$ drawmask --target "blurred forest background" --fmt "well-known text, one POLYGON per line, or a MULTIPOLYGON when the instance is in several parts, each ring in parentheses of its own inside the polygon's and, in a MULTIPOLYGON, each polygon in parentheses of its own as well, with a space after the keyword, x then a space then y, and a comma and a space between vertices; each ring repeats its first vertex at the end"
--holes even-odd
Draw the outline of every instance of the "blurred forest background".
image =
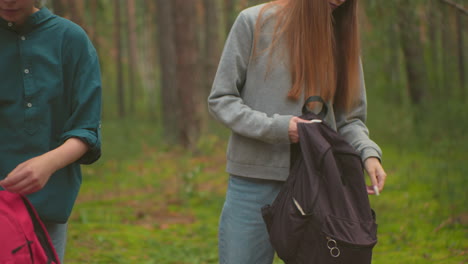
MULTIPOLYGON (((99 53, 102 68, 103 88, 103 158, 97 164, 84 168, 84 185, 70 224, 70 240, 66 257, 68 263, 217 263, 216 237, 218 216, 223 202, 227 179, 224 169, 224 152, 229 131, 213 121, 207 113, 206 101, 226 37, 233 22, 240 10, 265 1, 243 0, 46 0, 44 6, 82 26, 89 35, 99 53)), ((380 144, 384 152, 383 162, 389 178, 385 192, 379 197, 372 197, 371 202, 378 215, 380 241, 375 251, 374 263, 468 263, 468 214, 466 189, 468 169, 468 107, 468 0, 360 0, 360 15, 362 52, 368 97, 368 124, 373 139, 380 144)))

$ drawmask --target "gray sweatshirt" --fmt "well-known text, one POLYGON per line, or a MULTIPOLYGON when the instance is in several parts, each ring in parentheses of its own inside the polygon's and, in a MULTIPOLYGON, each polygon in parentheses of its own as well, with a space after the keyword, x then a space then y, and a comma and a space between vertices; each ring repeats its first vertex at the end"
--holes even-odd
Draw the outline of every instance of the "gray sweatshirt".
MULTIPOLYGON (((292 85, 290 72, 287 66, 288 60, 284 54, 275 54, 271 64, 269 58, 269 52, 261 52, 271 43, 274 24, 274 19, 270 19, 262 29, 259 38, 258 51, 253 58, 253 48, 255 25, 260 11, 264 4, 243 10, 236 20, 227 39, 208 101, 209 111, 217 120, 232 130, 227 150, 227 173, 234 175, 255 178, 285 181, 288 176, 290 163, 290 142, 288 132, 289 122, 292 117, 301 115, 304 98, 296 101, 287 98, 287 94, 292 85)), ((358 104, 347 113, 336 112, 331 103, 327 103, 329 110, 324 122, 340 133, 359 153, 363 161, 369 157, 376 157, 381 158, 381 150, 374 142, 369 139, 369 133, 365 124, 366 114, 366 96, 363 75, 361 70, 362 93, 358 104)), ((269 16, 271 10, 264 15, 269 16)))

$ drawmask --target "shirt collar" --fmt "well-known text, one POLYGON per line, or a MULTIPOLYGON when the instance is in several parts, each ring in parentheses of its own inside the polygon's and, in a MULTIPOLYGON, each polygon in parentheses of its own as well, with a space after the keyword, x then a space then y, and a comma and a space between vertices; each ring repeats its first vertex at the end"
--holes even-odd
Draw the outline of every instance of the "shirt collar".
POLYGON ((15 23, 10 22, 0 18, 0 27, 9 30, 25 32, 29 32, 36 28, 42 24, 55 16, 52 12, 49 11, 46 7, 42 7, 41 9, 30 16, 28 18, 25 22, 21 27, 16 26, 15 23))

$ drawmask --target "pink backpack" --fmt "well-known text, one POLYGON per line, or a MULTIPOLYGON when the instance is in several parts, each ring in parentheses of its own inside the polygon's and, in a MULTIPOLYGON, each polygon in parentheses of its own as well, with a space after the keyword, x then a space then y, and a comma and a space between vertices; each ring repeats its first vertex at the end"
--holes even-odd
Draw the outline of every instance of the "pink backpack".
POLYGON ((50 238, 44 226, 33 207, 27 198, 21 195, 12 193, 5 191, 0 191, 0 263, 5 264, 59 264, 59 260, 50 238))

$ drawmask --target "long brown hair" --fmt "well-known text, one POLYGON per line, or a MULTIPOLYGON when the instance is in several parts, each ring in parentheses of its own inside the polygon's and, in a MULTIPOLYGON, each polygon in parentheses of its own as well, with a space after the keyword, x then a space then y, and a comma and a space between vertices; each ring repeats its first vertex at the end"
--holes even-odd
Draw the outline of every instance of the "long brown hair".
POLYGON ((271 57, 281 38, 286 46, 289 59, 292 86, 288 93, 288 97, 295 100, 299 99, 302 93, 307 97, 313 95, 321 95, 324 100, 329 101, 333 100, 335 106, 347 109, 353 105, 359 93, 359 58, 360 48, 357 15, 357 0, 348 0, 333 11, 330 6, 328 0, 278 0, 267 4, 262 10, 256 24, 254 47, 254 57, 257 52, 257 43, 261 29, 268 19, 274 17, 276 21, 272 42, 269 48, 271 57), (272 7, 276 8, 272 16, 264 17, 266 10, 272 7))

